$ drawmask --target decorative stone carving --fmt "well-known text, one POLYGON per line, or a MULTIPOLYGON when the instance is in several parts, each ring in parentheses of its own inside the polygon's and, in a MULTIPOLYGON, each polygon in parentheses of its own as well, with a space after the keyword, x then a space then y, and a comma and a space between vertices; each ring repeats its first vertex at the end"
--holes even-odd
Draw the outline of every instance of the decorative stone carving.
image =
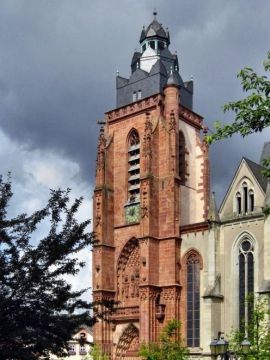
POLYGON ((169 288, 164 288, 162 291, 161 295, 162 299, 167 300, 174 300, 175 298, 175 288, 171 287, 167 287, 169 288))
POLYGON ((97 183, 102 183, 102 177, 101 179, 104 170, 105 164, 105 155, 106 139, 104 135, 104 129, 102 126, 100 129, 100 133, 98 143, 98 147, 96 165, 96 169, 97 183))
POLYGON ((95 226, 96 228, 101 225, 102 213, 102 209, 101 205, 102 201, 102 197, 100 193, 97 193, 95 199, 95 226))
POLYGON ((152 287, 144 286, 146 287, 140 287, 140 300, 143 301, 149 300, 150 301, 154 301, 157 297, 159 293, 160 292, 156 289, 152 287))
POLYGON ((149 205, 149 197, 148 193, 149 189, 149 184, 148 180, 143 180, 141 184, 141 217, 142 219, 146 217, 148 217, 149 213, 148 207, 149 205))
POLYGON ((148 289, 146 288, 140 288, 140 300, 142 301, 146 301, 148 297, 148 289))
POLYGON ((180 105, 179 108, 179 116, 185 121, 190 124, 191 124, 199 129, 203 128, 202 127, 202 124, 203 118, 197 114, 194 113, 190 111, 184 107, 180 105))
POLYGON ((140 263, 139 244, 137 239, 133 238, 127 242, 122 251, 119 257, 117 268, 117 299, 123 304, 136 301, 139 297, 139 273, 140 263))
POLYGON ((139 319, 139 306, 129 306, 127 307, 118 307, 113 313, 111 317, 114 320, 121 320, 125 319, 126 320, 130 320, 139 319))
POLYGON ((115 358, 117 359, 121 359, 125 358, 126 359, 136 357, 138 353, 139 347, 139 332, 137 328, 132 324, 130 324, 123 332, 118 342, 116 350, 115 358))
POLYGON ((175 131, 176 127, 176 123, 175 116, 173 111, 172 110, 170 114, 169 127, 169 131, 175 131))
POLYGON ((180 288, 173 286, 171 287, 167 287, 162 289, 161 296, 161 298, 163 301, 180 300, 181 292, 180 288))
POLYGON ((152 124, 150 118, 150 114, 148 111, 146 114, 145 129, 144 128, 143 146, 143 152, 145 160, 144 163, 144 170, 146 173, 150 173, 151 172, 151 168, 152 148, 152 124))
POLYGON ((162 95, 155 95, 137 102, 130 105, 125 106, 119 109, 113 110, 106 113, 106 117, 109 123, 110 122, 111 122, 117 119, 117 120, 123 117, 132 115, 136 114, 136 112, 146 111, 157 106, 162 99, 162 95))

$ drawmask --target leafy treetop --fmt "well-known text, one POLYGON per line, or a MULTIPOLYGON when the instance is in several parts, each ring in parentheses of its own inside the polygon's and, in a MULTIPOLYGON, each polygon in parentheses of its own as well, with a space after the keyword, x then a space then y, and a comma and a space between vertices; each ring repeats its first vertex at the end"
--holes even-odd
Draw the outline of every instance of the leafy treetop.
POLYGON ((86 289, 74 291, 67 279, 67 275, 75 276, 84 264, 80 259, 80 251, 95 242, 95 236, 86 230, 90 221, 78 222, 76 218, 76 214, 83 198, 77 199, 70 205, 69 198, 69 190, 51 190, 51 195, 46 206, 30 215, 22 214, 10 220, 7 215, 7 211, 12 192, 10 179, 5 182, 0 178, 0 353, 2 359, 25 360, 34 360, 42 356, 48 357, 50 352, 60 356, 66 354, 67 341, 71 339, 77 328, 83 324, 91 326, 95 320, 91 314, 92 304, 80 298, 86 289), (50 228, 46 236, 37 241, 35 232, 39 224, 46 219, 50 219, 50 228))

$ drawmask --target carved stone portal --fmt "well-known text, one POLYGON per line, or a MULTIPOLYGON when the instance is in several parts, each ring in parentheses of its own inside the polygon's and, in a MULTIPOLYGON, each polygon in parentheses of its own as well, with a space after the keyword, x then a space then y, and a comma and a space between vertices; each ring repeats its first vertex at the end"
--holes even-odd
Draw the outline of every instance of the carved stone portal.
POLYGON ((128 326, 123 332, 121 336, 117 345, 115 357, 115 359, 119 360, 121 359, 130 360, 135 358, 138 356, 139 346, 139 332, 137 328, 132 324, 129 324, 128 326))

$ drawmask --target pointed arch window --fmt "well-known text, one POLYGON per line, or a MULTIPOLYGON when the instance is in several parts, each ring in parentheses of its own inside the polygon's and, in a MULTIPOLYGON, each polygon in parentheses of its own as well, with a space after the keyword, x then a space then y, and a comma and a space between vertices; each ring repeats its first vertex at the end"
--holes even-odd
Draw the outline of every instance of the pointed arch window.
POLYGON ((254 211, 254 192, 253 190, 249 190, 249 211, 252 212, 254 211))
POLYGON ((140 141, 138 133, 135 129, 129 134, 128 147, 128 201, 130 202, 139 201, 140 189, 140 141))
POLYGON ((248 187, 246 182, 243 182, 242 186, 243 190, 243 209, 244 213, 247 213, 248 211, 248 187))
POLYGON ((236 202, 237 214, 241 214, 242 210, 242 200, 240 192, 237 192, 236 195, 236 202))
POLYGON ((239 315, 239 326, 244 328, 247 325, 252 314, 252 310, 253 306, 246 301, 248 296, 254 294, 254 247, 252 243, 249 238, 244 238, 240 244, 238 250, 238 256, 239 272, 238 276, 239 280, 238 291, 239 315))
POLYGON ((195 253, 191 253, 186 260, 186 270, 187 296, 186 300, 187 316, 186 336, 187 342, 187 347, 199 347, 200 343, 200 260, 199 256, 195 253))
POLYGON ((235 201, 234 210, 237 215, 247 215, 253 212, 255 208, 255 197, 254 190, 250 187, 252 187, 252 183, 249 181, 243 181, 239 186, 239 187, 235 195, 235 201))
POLYGON ((186 171, 186 154, 185 150, 186 146, 184 134, 183 134, 181 130, 179 133, 179 176, 181 180, 182 183, 185 183, 186 171))

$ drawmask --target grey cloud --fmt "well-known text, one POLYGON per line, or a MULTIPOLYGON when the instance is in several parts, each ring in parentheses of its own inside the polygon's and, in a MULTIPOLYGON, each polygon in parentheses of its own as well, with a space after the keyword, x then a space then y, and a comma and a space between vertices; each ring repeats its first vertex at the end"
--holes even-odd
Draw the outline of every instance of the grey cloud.
MULTIPOLYGON (((140 2, 121 0, 117 1, 77 0, 40 1, 32 0, 3 0, 0 5, 0 127, 14 140, 30 149, 52 150, 79 163, 81 168, 81 177, 89 182, 93 180, 98 128, 95 121, 103 118, 103 113, 115 106, 115 74, 118 69, 123 76, 128 75, 132 53, 138 44, 141 27, 151 22, 153 7, 157 7, 159 20, 169 28, 171 34, 172 50, 178 50, 181 70, 184 79, 188 79, 192 73, 195 80, 195 111, 203 115, 208 126, 213 128, 213 121, 217 119, 230 120, 230 116, 226 117, 222 114, 221 107, 226 101, 240 98, 243 94, 235 73, 247 64, 261 71, 260 65, 269 47, 268 35, 268 15, 270 11, 270 3, 266 0, 255 2, 250 0, 224 1, 207 0, 203 1, 191 0, 165 2, 161 0, 140 2)), ((262 146, 261 141, 268 138, 269 132, 250 140, 241 140, 236 137, 213 146, 212 151, 213 185, 220 194, 243 154, 257 161, 262 146)))

